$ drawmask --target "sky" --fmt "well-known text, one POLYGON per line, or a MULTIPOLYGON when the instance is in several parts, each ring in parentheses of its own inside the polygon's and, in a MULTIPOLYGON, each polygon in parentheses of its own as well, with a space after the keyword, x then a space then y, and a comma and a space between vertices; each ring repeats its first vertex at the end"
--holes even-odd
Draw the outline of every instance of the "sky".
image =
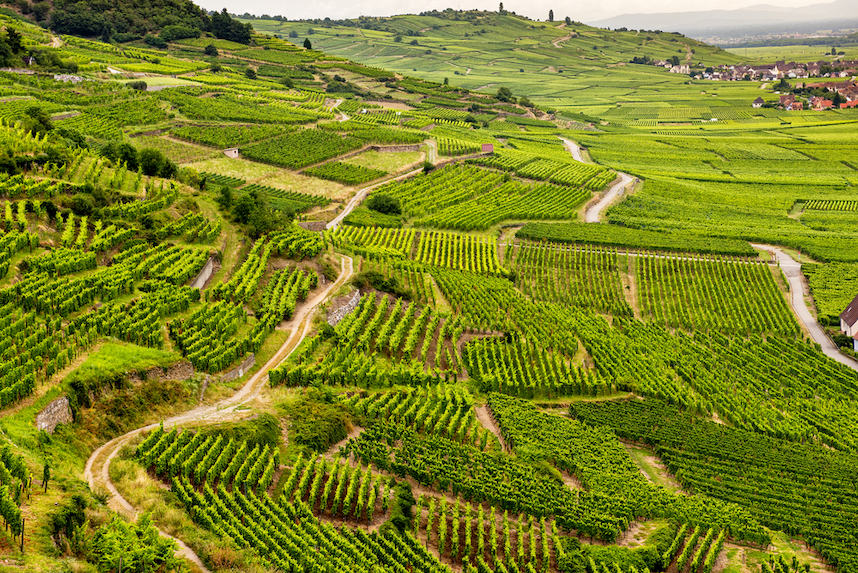
MULTIPOLYGON (((257 15, 281 15, 291 20, 319 18, 346 19, 361 16, 386 16, 402 14, 413 14, 432 9, 442 10, 447 8, 462 9, 498 10, 498 1, 492 0, 286 0, 195 0, 199 5, 210 10, 220 10, 225 7, 230 13, 241 14, 247 12, 257 15)), ((568 16, 573 20, 586 23, 613 16, 630 13, 650 13, 739 8, 762 3, 785 7, 796 7, 832 0, 706 0, 706 2, 690 3, 686 0, 602 0, 598 2, 587 0, 506 0, 503 8, 534 19, 547 20, 549 8, 554 11, 555 19, 562 19, 568 16)))

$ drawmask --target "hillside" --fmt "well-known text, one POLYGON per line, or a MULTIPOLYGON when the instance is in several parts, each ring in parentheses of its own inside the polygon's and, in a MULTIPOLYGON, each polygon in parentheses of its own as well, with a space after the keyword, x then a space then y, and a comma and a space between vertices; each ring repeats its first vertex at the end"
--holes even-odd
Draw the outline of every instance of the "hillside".
POLYGON ((615 102, 655 82, 667 86, 682 78, 657 78, 649 70, 630 69, 629 64, 634 58, 669 60, 676 56, 680 62, 706 66, 737 63, 737 56, 678 34, 640 31, 615 32, 583 25, 577 22, 541 22, 490 12, 461 12, 449 11, 430 15, 377 18, 330 23, 315 21, 291 22, 259 19, 247 20, 257 31, 291 38, 299 44, 308 37, 315 47, 362 63, 441 82, 447 77, 451 83, 470 89, 491 92, 504 85, 514 92, 559 108, 575 105, 576 100, 615 102), (584 89, 585 97, 575 97, 584 89))
POLYGON ((0 570, 42 573, 278 573, 857 573, 855 471, 858 460, 858 364, 837 315, 858 295, 856 108, 788 111, 781 94, 809 104, 835 93, 794 80, 712 81, 641 64, 620 66, 626 48, 586 49, 598 37, 650 57, 737 58, 672 34, 601 31, 475 11, 340 23, 308 35, 252 32, 221 11, 189 37, 177 36, 165 5, 147 34, 82 39, 0 14, 8 68, 0 72, 0 512, 0 570), (438 70, 423 74, 414 62, 393 70, 319 49, 327 42, 353 42, 395 63, 402 50, 432 50, 438 70), (454 74, 435 50, 482 62, 492 86, 463 87, 475 72, 454 74), (531 67, 521 73, 489 51, 502 48, 531 67), (247 33, 246 43, 215 37, 231 29, 247 33))

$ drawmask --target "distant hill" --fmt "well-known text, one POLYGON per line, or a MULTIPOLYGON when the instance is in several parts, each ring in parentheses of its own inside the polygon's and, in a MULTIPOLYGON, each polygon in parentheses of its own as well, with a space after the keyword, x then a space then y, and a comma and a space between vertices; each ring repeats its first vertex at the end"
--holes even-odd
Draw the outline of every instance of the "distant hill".
POLYGON ((728 29, 753 29, 757 30, 770 29, 786 25, 814 22, 830 22, 845 25, 847 20, 858 19, 858 3, 853 0, 837 0, 833 2, 816 4, 795 8, 786 8, 764 4, 760 4, 732 10, 710 10, 664 13, 642 13, 626 14, 587 23, 600 27, 676 31, 693 36, 728 29))

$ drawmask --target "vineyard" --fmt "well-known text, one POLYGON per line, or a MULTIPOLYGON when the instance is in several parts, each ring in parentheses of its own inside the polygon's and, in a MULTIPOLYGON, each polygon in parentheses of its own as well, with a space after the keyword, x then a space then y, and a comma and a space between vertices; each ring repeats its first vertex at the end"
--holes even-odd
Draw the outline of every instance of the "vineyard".
MULTIPOLYGON (((503 11, 451 10, 345 20, 233 16, 167 0, 142 7, 121 0, 102 10, 76 0, 1 14, 6 63, 0 78, 0 504, 3 567, 23 571, 157 572, 572 573, 857 573, 858 366, 839 316, 858 293, 855 109, 788 112, 749 106, 753 98, 797 91, 796 82, 714 82, 705 71, 795 57, 790 46, 730 51, 665 31, 604 30, 569 20, 532 20, 503 11), (682 77, 628 60, 669 61, 678 52, 695 56, 682 77), (90 22, 92 40, 68 34, 90 22), (113 509, 131 506, 128 521, 113 509)), ((832 77, 850 60, 826 54, 832 77)))
POLYGON ((512 181, 500 174, 475 167, 458 164, 422 177, 418 176, 399 183, 392 183, 379 189, 378 193, 385 193, 399 199, 406 214, 417 217, 416 225, 445 228, 463 231, 483 230, 506 220, 566 220, 575 219, 578 208, 592 196, 587 189, 526 182, 512 181))

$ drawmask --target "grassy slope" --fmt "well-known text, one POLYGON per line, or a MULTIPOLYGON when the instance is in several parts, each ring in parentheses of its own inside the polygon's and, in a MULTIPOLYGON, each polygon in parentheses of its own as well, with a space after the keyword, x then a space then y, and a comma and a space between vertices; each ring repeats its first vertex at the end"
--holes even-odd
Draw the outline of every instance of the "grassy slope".
POLYGON ((299 34, 298 43, 308 36, 315 47, 369 65, 381 67, 441 82, 446 76, 454 85, 493 92, 501 85, 509 87, 516 93, 560 107, 573 106, 584 98, 590 103, 612 103, 652 83, 651 73, 663 76, 663 69, 625 66, 633 57, 646 55, 654 59, 668 59, 676 55, 684 62, 689 55, 693 62, 709 65, 736 63, 740 57, 680 35, 664 33, 613 32, 576 24, 534 22, 511 16, 488 14, 474 23, 423 16, 396 16, 385 19, 383 25, 392 31, 386 32, 338 26, 328 28, 314 27, 314 34, 307 36, 309 26, 305 23, 252 20, 254 27, 264 33, 287 35, 293 31, 299 34), (407 36, 409 32, 423 34, 418 37, 407 36), (402 35, 402 42, 396 42, 396 34, 402 35))

